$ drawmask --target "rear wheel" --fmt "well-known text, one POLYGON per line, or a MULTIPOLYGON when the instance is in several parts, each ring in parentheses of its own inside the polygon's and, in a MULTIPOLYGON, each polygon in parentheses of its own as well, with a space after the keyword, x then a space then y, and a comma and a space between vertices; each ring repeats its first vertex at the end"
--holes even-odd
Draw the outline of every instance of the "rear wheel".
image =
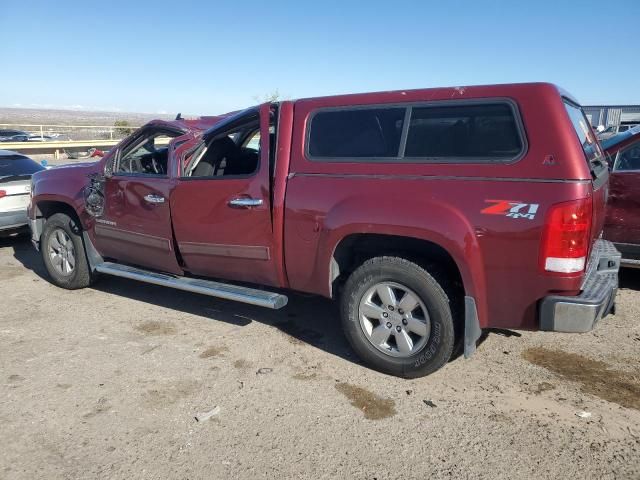
POLYGON ((59 213, 51 216, 46 223, 43 231, 41 243, 41 252, 45 266, 54 284, 60 287, 68 289, 77 289, 89 286, 91 282, 91 275, 81 235, 81 229, 75 220, 65 214, 59 213))
POLYGON ((455 340, 454 324, 448 296, 436 280, 419 265, 399 257, 377 257, 367 261, 352 273, 345 285, 341 302, 343 329, 352 346, 361 358, 375 368, 386 373, 406 377, 418 377, 430 374, 442 367, 451 357, 455 340))

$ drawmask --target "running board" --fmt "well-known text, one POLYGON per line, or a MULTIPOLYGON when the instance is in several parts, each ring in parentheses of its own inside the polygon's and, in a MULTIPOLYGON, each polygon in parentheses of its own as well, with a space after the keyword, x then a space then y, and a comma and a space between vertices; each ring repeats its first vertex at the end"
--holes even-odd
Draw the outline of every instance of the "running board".
POLYGON ((636 268, 640 268, 640 260, 632 259, 628 259, 622 258, 621 261, 621 267, 636 268))
POLYGON ((285 295, 239 286, 204 280, 184 277, 176 277, 169 275, 145 270, 129 266, 107 262, 96 265, 95 270, 101 273, 158 285, 220 298, 273 309, 283 308, 289 300, 285 295))

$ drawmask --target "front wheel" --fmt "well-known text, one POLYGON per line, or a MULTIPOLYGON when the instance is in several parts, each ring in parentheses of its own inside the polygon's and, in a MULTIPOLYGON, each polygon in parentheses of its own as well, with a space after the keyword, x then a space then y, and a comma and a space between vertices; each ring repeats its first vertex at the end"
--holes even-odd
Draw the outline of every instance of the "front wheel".
POLYGON ((58 286, 67 289, 78 289, 90 286, 92 277, 88 263, 81 234, 81 229, 75 220, 65 214, 59 213, 51 216, 47 221, 43 231, 41 245, 41 252, 45 266, 53 283, 58 286))
POLYGON ((419 265, 399 257, 377 257, 367 261, 352 273, 345 285, 341 301, 342 321, 345 333, 353 348, 363 360, 378 370, 394 375, 410 378, 428 375, 442 367, 451 357, 455 338, 454 323, 448 296, 436 280, 419 265))

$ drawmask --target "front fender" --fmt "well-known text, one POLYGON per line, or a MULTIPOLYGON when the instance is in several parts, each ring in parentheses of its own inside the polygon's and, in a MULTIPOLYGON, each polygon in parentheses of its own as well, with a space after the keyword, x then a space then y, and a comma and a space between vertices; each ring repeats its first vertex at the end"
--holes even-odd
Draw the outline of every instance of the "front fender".
POLYGON ((88 176, 98 170, 98 162, 93 164, 79 166, 60 167, 37 173, 32 177, 32 196, 28 211, 30 220, 36 220, 44 214, 41 207, 46 204, 50 205, 54 202, 65 205, 76 213, 84 230, 89 227, 91 217, 87 215, 84 206, 84 190, 89 182, 88 176))

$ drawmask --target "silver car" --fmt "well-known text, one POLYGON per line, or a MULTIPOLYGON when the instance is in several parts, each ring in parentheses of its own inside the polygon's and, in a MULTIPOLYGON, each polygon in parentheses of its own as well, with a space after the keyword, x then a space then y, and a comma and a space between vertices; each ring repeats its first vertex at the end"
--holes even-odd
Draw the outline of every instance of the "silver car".
POLYGON ((12 151, 0 150, 0 233, 24 227, 28 224, 27 213, 30 197, 31 175, 45 168, 28 157, 12 151))

